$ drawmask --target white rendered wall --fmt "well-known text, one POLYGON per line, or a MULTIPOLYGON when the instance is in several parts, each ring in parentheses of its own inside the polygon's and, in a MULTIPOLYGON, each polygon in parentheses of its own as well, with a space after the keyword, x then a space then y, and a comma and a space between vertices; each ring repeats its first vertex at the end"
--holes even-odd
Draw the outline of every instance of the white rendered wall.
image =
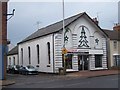
POLYGON ((22 44, 19 44, 19 56, 20 64, 22 64, 21 59, 21 48, 23 48, 23 65, 29 65, 28 52, 28 47, 32 48, 31 49, 31 65, 32 65, 37 68, 36 66, 38 65, 39 66, 38 69, 40 72, 53 72, 53 40, 52 42, 53 38, 52 34, 50 35, 49 35, 42 37, 29 41, 22 44), (48 55, 47 42, 50 42, 50 58, 51 64, 48 64, 48 55), (39 45, 40 50, 39 55, 40 53, 40 59, 39 57, 40 63, 39 65, 37 62, 37 50, 36 45, 39 45))
MULTIPOLYGON (((86 34, 88 42, 89 48, 82 48, 78 51, 83 51, 83 52, 87 50, 90 53, 89 50, 93 50, 93 52, 97 50, 97 51, 101 51, 103 55, 102 58, 102 67, 100 68, 95 68, 95 52, 94 54, 90 54, 89 56, 89 70, 105 69, 107 69, 107 61, 106 54, 107 56, 106 49, 107 49, 106 46, 106 38, 103 34, 101 30, 100 32, 100 29, 94 25, 95 24, 84 17, 79 18, 77 21, 76 21, 69 25, 68 27, 70 30, 71 31, 66 34, 67 35, 69 39, 68 42, 65 43, 65 46, 67 50, 75 49, 78 50, 79 39, 81 32, 81 26, 84 26, 88 29, 85 29, 86 34), (99 40, 98 44, 96 44, 95 39, 98 39, 99 40)), ((55 67, 61 67, 62 65, 62 57, 59 55, 61 55, 62 45, 64 44, 59 42, 63 41, 61 40, 63 36, 62 37, 62 32, 61 34, 59 33, 60 34, 55 34, 55 37, 59 36, 58 37, 60 38, 55 38, 55 43, 57 43, 54 50, 55 50, 55 53, 57 50, 57 55, 55 57, 55 62, 56 60, 55 67), (59 46, 58 44, 59 43, 59 46)), ((72 61, 73 69, 76 70, 78 69, 78 62, 77 58, 78 60, 77 54, 74 54, 73 52, 73 59, 72 61)), ((100 52, 96 53, 97 54, 100 52)), ((57 71, 57 68, 56 69, 57 71)))
POLYGON ((14 65, 14 64, 13 60, 15 56, 15 65, 19 65, 18 56, 16 53, 15 55, 13 55, 7 56, 7 65, 14 65), (10 64, 10 60, 11 58, 11 62, 10 64))
MULTIPOLYGON (((21 48, 23 48, 23 52, 24 52, 23 56, 24 62, 23 60, 23 65, 28 65, 28 48, 30 45, 31 49, 31 58, 32 62, 31 64, 36 67, 36 65, 40 65, 39 66, 38 70, 41 72, 58 72, 58 68, 61 67, 62 67, 62 50, 61 52, 63 45, 63 35, 61 30, 60 32, 53 34, 45 36, 29 41, 26 42, 22 44, 19 44, 19 55, 20 65, 21 63, 21 48), (47 45, 47 42, 50 42, 51 49, 50 47, 51 53, 51 64, 49 66, 51 67, 47 67, 48 65, 47 45), (39 44, 40 46, 40 64, 37 64, 37 54, 36 45, 39 44), (54 43, 53 42, 54 39, 54 43), (54 46, 52 45, 54 44, 54 46)), ((106 58, 106 38, 100 30, 95 24, 88 19, 85 19, 87 18, 83 16, 68 26, 68 27, 71 31, 66 34, 69 38, 69 39, 65 46, 68 50, 71 49, 75 49, 81 51, 88 51, 89 53, 89 50, 103 50, 103 69, 107 67, 106 58), (88 29, 85 29, 86 34, 88 42, 89 48, 80 48, 80 49, 78 48, 80 33, 81 35, 81 26, 84 26, 88 29), (99 45, 96 45, 95 40, 97 37, 99 40, 99 45)), ((99 68, 95 68, 95 59, 94 54, 90 54, 92 55, 89 55, 89 69, 91 70, 95 70, 99 68)), ((73 57, 72 64, 73 70, 78 70, 78 60, 77 54, 74 54, 73 52, 73 57)))

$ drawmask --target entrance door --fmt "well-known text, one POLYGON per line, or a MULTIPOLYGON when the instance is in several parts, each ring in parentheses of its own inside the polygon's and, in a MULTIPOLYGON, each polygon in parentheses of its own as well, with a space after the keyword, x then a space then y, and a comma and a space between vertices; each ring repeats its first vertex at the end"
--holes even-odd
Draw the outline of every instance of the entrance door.
POLYGON ((78 70, 88 70, 88 63, 89 65, 88 61, 89 63, 88 56, 88 55, 78 55, 78 70))
POLYGON ((72 69, 72 54, 67 54, 65 59, 66 69, 72 69))

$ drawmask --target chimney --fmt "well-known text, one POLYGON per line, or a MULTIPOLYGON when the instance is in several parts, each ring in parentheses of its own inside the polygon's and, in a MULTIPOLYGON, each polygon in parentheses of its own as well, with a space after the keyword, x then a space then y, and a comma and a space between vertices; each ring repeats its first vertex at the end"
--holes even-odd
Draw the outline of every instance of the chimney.
POLYGON ((120 24, 116 24, 113 28, 113 30, 120 30, 120 24))
POLYGON ((94 21, 98 26, 99 22, 96 17, 92 19, 94 20, 92 21, 94 21))

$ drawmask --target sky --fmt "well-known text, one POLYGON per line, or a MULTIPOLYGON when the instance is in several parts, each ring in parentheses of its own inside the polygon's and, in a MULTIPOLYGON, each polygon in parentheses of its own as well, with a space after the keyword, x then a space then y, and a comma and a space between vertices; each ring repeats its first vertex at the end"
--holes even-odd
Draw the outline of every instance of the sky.
MULTIPOLYGON (((40 28, 44 27, 59 21, 62 20, 62 1, 58 0, 49 0, 49 3, 48 0, 27 0, 19 1, 21 0, 9 0, 8 5, 8 13, 12 13, 12 10, 15 9, 15 15, 9 20, 8 21, 8 38, 11 42, 11 43, 15 45, 22 40, 36 31, 40 28)), ((106 2, 105 2, 102 0, 88 0, 88 2, 87 2, 84 0, 65 0, 65 18, 78 14, 84 12, 86 12, 91 18, 98 17, 100 27, 106 29, 110 29, 111 31, 114 25, 114 24, 118 22, 118 1, 120 0, 106 0, 106 2)), ((9 19, 9 16, 8 17, 9 19)))

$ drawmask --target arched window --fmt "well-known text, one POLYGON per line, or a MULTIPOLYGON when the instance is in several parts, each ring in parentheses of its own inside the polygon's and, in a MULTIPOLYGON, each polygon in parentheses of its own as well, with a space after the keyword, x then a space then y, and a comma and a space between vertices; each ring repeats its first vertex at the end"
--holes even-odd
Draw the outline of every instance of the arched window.
POLYGON ((21 48, 21 63, 23 66, 23 48, 21 48))
POLYGON ((52 63, 50 61, 50 42, 47 42, 48 52, 48 64, 52 63))
POLYGON ((9 65, 11 65, 11 57, 9 57, 9 65))
POLYGON ((35 46, 37 47, 37 63, 40 64, 40 58, 39 60, 40 56, 39 49, 39 45, 35 46))
POLYGON ((13 65, 15 65, 15 57, 13 57, 13 65))
POLYGON ((28 48, 28 54, 29 64, 31 64, 31 51, 29 46, 28 48))

